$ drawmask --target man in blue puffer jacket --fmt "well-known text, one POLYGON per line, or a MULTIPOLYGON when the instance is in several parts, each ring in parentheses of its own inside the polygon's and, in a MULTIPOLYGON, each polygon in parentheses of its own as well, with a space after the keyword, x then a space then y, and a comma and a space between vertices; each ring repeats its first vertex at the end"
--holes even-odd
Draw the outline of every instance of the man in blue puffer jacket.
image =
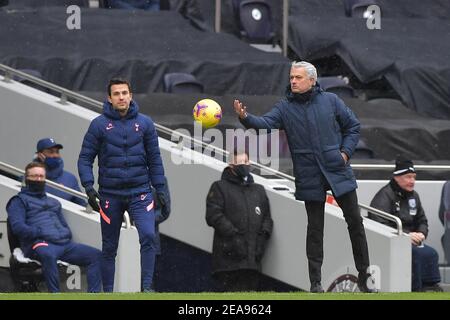
MULTIPOLYGON (((77 191, 81 191, 76 177, 72 174, 64 169, 64 162, 59 151, 64 147, 52 138, 43 138, 38 141, 35 161, 44 163, 46 167, 46 173, 47 179, 77 191)), ((85 207, 87 205, 85 200, 54 188, 48 185, 46 185, 45 191, 47 192, 85 207)))
POLYGON ((271 111, 260 117, 246 113, 246 107, 238 100, 234 100, 234 108, 241 122, 246 128, 263 129, 281 129, 285 130, 293 162, 296 190, 295 199, 304 201, 308 217, 307 236, 307 253, 311 286, 310 292, 324 292, 321 283, 321 269, 323 258, 324 209, 327 190, 331 190, 343 212, 347 223, 356 267, 358 271, 358 286, 361 291, 368 292, 375 291, 367 286, 369 261, 369 257, 366 236, 359 209, 356 192, 357 184, 349 162, 359 139, 360 123, 352 111, 333 93, 324 92, 317 83, 317 69, 309 62, 293 62, 290 72, 290 84, 286 92, 286 98, 277 103, 271 111))
POLYGON ((145 292, 152 292, 152 282, 155 260, 155 217, 154 208, 155 204, 150 187, 154 186, 159 201, 162 205, 166 204, 167 196, 164 191, 164 170, 160 154, 157 133, 153 122, 148 116, 138 113, 138 104, 133 101, 130 85, 125 79, 112 79, 108 86, 108 98, 103 107, 103 113, 92 121, 84 138, 78 161, 78 168, 81 182, 89 198, 88 202, 93 209, 100 212, 103 244, 102 251, 102 265, 103 287, 105 292, 113 291, 114 284, 115 262, 120 232, 124 211, 128 211, 138 230, 141 249, 141 290, 145 292), (98 155, 99 175, 99 194, 94 190, 93 161, 98 155), (96 202, 100 199, 100 207, 96 202))
POLYGON ((101 278, 100 263, 101 253, 98 249, 71 241, 73 235, 62 214, 61 205, 56 199, 46 196, 45 189, 46 172, 44 163, 32 162, 25 168, 25 185, 19 194, 11 198, 7 205, 8 219, 13 234, 19 238, 22 250, 27 257, 39 260, 42 265, 43 272, 49 292, 60 292, 57 260, 62 260, 75 265, 87 266, 88 292, 101 292, 101 278))

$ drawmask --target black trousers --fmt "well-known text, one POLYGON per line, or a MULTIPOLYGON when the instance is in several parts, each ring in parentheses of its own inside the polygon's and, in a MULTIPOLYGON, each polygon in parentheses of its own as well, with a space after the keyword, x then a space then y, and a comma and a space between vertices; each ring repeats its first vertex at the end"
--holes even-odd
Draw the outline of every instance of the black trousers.
MULTIPOLYGON (((345 220, 347 224, 351 242, 356 269, 361 273, 366 273, 370 264, 366 236, 359 209, 356 191, 355 190, 335 198, 343 212, 345 220)), ((317 201, 305 201, 308 219, 306 246, 309 270, 310 282, 321 282, 321 268, 323 260, 323 241, 324 219, 324 212, 325 202, 317 201)))

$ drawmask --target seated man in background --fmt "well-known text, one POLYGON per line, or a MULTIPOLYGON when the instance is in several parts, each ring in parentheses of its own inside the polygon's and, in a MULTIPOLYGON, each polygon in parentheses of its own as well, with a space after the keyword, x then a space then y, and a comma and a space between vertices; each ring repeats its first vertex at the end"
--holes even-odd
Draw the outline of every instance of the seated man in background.
MULTIPOLYGON (((38 141, 37 146, 37 150, 34 161, 44 163, 46 167, 46 173, 47 179, 64 186, 81 192, 77 179, 72 173, 64 170, 64 163, 62 157, 61 159, 60 150, 64 147, 60 144, 56 143, 54 139, 50 138, 45 138, 38 141)), ((88 204, 83 199, 51 187, 47 185, 45 191, 63 199, 73 202, 82 206, 86 206, 88 204)))
POLYGON ((25 185, 20 192, 9 200, 6 207, 9 221, 13 234, 19 238, 22 250, 25 256, 40 261, 47 286, 50 292, 60 292, 59 275, 57 260, 62 260, 70 264, 82 266, 87 266, 88 292, 101 292, 101 279, 100 264, 101 250, 71 241, 72 233, 63 216, 60 203, 55 199, 47 196, 45 192, 45 183, 46 173, 44 163, 32 162, 25 167, 25 185))
POLYGON ((249 172, 250 168, 248 154, 244 152, 235 151, 232 157, 230 165, 224 169, 221 179, 213 183, 208 193, 206 201, 206 221, 208 225, 214 228, 214 235, 212 257, 212 268, 213 276, 225 291, 255 291, 259 290, 261 263, 265 250, 266 244, 272 233, 273 223, 271 216, 269 201, 263 186, 255 183, 252 176, 249 172))
MULTIPOLYGON (((396 216, 399 217, 403 225, 403 231, 410 235, 412 244, 412 291, 442 291, 442 288, 437 284, 441 281, 438 263, 438 255, 435 249, 423 243, 427 236, 428 232, 428 223, 418 193, 414 191, 416 176, 413 161, 401 158, 396 159, 396 167, 391 180, 388 185, 384 186, 375 196, 371 202, 371 206, 396 216)), ((373 214, 369 213, 369 218, 392 227, 393 223, 373 214)))

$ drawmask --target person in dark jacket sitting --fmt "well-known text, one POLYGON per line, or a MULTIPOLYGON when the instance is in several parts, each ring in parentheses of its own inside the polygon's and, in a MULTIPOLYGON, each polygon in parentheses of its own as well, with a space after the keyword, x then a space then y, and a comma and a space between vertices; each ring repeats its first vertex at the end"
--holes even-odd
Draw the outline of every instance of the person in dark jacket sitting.
POLYGON ((306 241, 309 275, 311 285, 310 292, 319 293, 324 291, 321 284, 321 270, 323 259, 324 208, 327 190, 331 190, 343 212, 350 236, 355 264, 358 271, 358 289, 363 292, 375 292, 374 288, 368 288, 370 274, 367 269, 370 265, 368 248, 364 226, 360 213, 356 191, 357 183, 349 162, 360 137, 360 123, 352 111, 335 94, 323 91, 317 81, 317 71, 313 65, 304 61, 292 63, 290 74, 290 84, 286 90, 286 97, 276 104, 271 111, 260 117, 247 113, 246 108, 239 100, 234 100, 234 109, 245 128, 264 129, 279 129, 285 131, 293 161, 296 191, 295 199, 304 201, 308 218, 306 241))
POLYGON ((25 185, 20 192, 9 200, 7 207, 8 218, 13 232, 20 240, 21 248, 25 256, 40 261, 49 292, 60 292, 57 260, 62 260, 68 263, 87 267, 88 292, 101 292, 101 278, 100 263, 101 251, 92 247, 72 241, 72 233, 63 216, 60 203, 55 199, 47 196, 45 192, 45 183, 46 173, 44 163, 32 162, 25 167, 25 185))
POLYGON ((273 226, 268 199, 264 187, 255 183, 252 176, 249 172, 249 160, 247 152, 234 152, 230 166, 224 169, 221 179, 212 184, 206 199, 206 221, 208 225, 214 228, 214 235, 212 257, 212 270, 213 276, 221 285, 225 291, 258 291, 262 260, 267 242, 271 235, 273 226))
MULTIPOLYGON (((423 243, 428 234, 428 222, 418 194, 414 189, 416 177, 413 161, 399 157, 396 161, 396 165, 393 177, 388 184, 378 191, 371 203, 371 206, 401 218, 404 232, 409 233, 412 245, 412 291, 442 291, 442 288, 437 284, 441 281, 438 263, 438 255, 435 249, 423 243)), ((395 227, 391 222, 369 212, 369 218, 384 224, 395 227)))
MULTIPOLYGON (((77 191, 81 191, 76 177, 72 174, 64 169, 64 162, 59 151, 64 147, 52 138, 43 138, 38 141, 37 145, 37 149, 34 161, 37 161, 45 164, 46 168, 46 175, 47 179, 77 191)), ((46 185, 45 191, 52 194, 85 207, 87 205, 86 201, 81 198, 72 195, 68 193, 54 188, 48 185, 46 185)))
POLYGON ((93 119, 84 138, 78 161, 78 169, 81 182, 87 193, 91 207, 100 213, 102 234, 102 264, 103 286, 104 291, 111 292, 114 286, 115 261, 124 211, 128 211, 136 226, 139 235, 141 259, 141 291, 146 292, 153 292, 152 283, 155 261, 155 202, 150 188, 155 187, 159 203, 164 207, 167 203, 167 198, 165 186, 164 169, 160 153, 158 138, 155 126, 151 118, 139 112, 138 104, 132 98, 132 93, 130 83, 124 79, 114 78, 108 83, 108 99, 103 106, 103 114, 93 119), (98 180, 99 188, 99 194, 94 188, 93 161, 98 156, 99 171, 98 180))

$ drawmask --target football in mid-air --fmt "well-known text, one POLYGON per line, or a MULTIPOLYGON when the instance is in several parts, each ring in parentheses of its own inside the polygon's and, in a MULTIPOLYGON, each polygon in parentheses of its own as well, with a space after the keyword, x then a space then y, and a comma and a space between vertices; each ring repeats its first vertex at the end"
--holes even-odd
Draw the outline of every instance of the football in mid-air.
POLYGON ((211 99, 205 99, 198 101, 195 105, 193 109, 193 117, 195 121, 201 123, 204 128, 210 128, 216 126, 220 121, 222 117, 222 109, 220 105, 215 101, 211 99))

